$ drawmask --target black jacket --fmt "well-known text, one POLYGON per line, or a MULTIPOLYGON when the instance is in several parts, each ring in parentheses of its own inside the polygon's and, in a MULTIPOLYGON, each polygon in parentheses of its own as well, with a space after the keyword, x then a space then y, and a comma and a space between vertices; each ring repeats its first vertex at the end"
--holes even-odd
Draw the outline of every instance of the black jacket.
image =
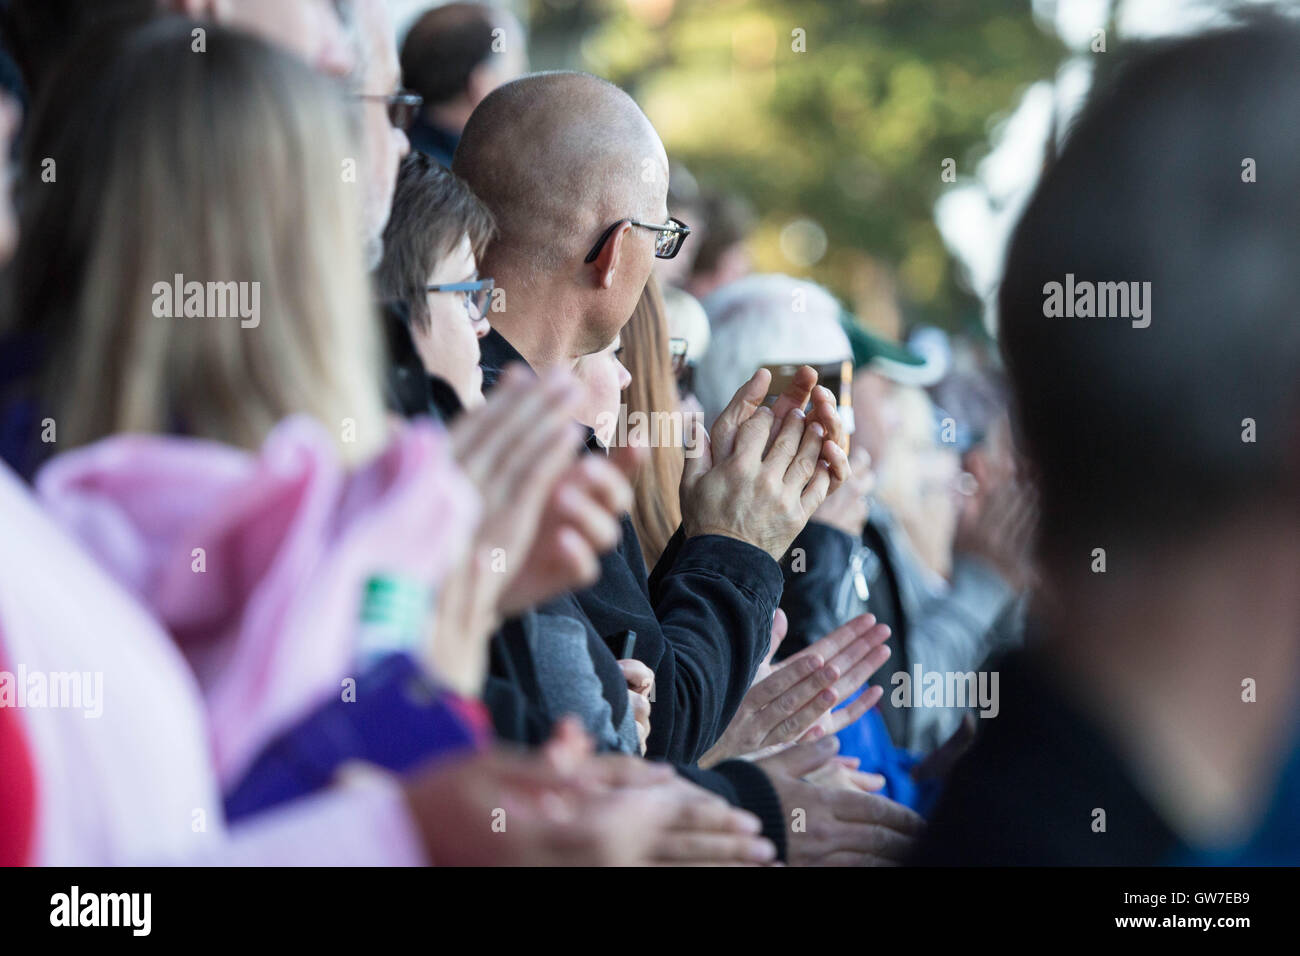
MULTIPOLYGON (((494 729, 500 738, 535 746, 549 738, 554 719, 543 704, 528 645, 527 632, 529 622, 526 616, 506 621, 491 638, 488 675, 481 698, 492 719, 494 729)), ((403 303, 390 301, 381 305, 380 316, 386 352, 385 398, 390 411, 405 418, 426 416, 448 424, 464 410, 453 388, 444 380, 428 375, 408 333, 409 312, 403 303)), ((616 722, 621 721, 628 704, 625 681, 615 661, 608 657, 592 657, 616 722)), ((557 599, 560 612, 578 613, 571 595, 557 599)), ((591 630, 589 643, 600 644, 600 638, 591 630)))
POLYGON ((844 582, 855 543, 849 534, 827 525, 811 521, 797 537, 781 565, 784 578, 784 586, 781 605, 788 618, 788 630, 777 656, 784 659, 804 649, 842 624, 836 611, 838 593, 844 582))
POLYGON ((1138 788, 1108 737, 1077 707, 1056 676, 1023 651, 1015 651, 997 663, 1000 713, 994 719, 978 720, 980 737, 953 769, 912 862, 918 865, 1148 866, 1171 862, 1184 846, 1138 788), (1099 828, 1097 810, 1104 810, 1104 833, 1099 828))
MULTIPOLYGON (((627 692, 614 654, 601 639, 636 631, 633 655, 657 673, 648 756, 670 759, 682 776, 760 817, 765 835, 785 860, 785 818, 778 794, 762 770, 749 762, 731 759, 707 771, 692 766, 730 721, 767 649, 772 617, 781 593, 781 571, 769 555, 739 541, 709 536, 686 542, 679 531, 649 584, 635 533, 626 515, 623 520, 625 537, 619 549, 602 558, 602 581, 583 595, 561 597, 547 606, 546 611, 580 619, 590 634, 589 648, 616 720, 627 707, 627 692)), ((509 622, 493 637, 490 673, 483 696, 499 737, 537 744, 549 735, 551 720, 540 700, 526 642, 521 637, 522 621, 509 622)), ((383 317, 389 353, 389 400, 393 410, 407 416, 429 413, 446 422, 461 410, 445 385, 425 375, 409 339, 402 309, 387 308, 383 317)), ((494 329, 481 343, 485 390, 494 386, 503 366, 524 359, 494 329)))
MULTIPOLYGON (((648 576, 631 520, 623 516, 623 539, 617 549, 602 557, 600 581, 576 597, 586 619, 602 639, 635 631, 634 657, 655 671, 656 679, 648 755, 688 764, 696 762, 722 733, 739 706, 768 647, 772 619, 781 596, 782 578, 778 563, 758 548, 731 538, 710 535, 686 539, 679 530, 668 545, 652 576, 648 576)), ((524 359, 495 329, 481 343, 486 384, 494 382, 502 366, 524 359)))
POLYGON ((908 669, 905 638, 907 626, 894 567, 879 531, 870 521, 865 525, 861 542, 845 532, 813 520, 799 534, 782 564, 785 584, 781 602, 790 626, 776 657, 782 660, 803 649, 863 611, 872 613, 878 622, 891 627, 886 643, 892 655, 872 681, 886 689, 878 708, 893 742, 906 746, 906 710, 891 705, 892 675, 908 669), (857 593, 846 597, 846 589, 857 593))
POLYGON ((701 536, 688 539, 678 530, 652 574, 647 576, 637 535, 629 518, 623 516, 623 538, 618 548, 602 558, 600 581, 576 597, 586 617, 602 637, 628 630, 637 633, 632 655, 652 669, 656 677, 648 755, 693 764, 710 748, 733 717, 769 647, 772 619, 781 595, 780 567, 769 556, 751 545, 723 536, 701 536))

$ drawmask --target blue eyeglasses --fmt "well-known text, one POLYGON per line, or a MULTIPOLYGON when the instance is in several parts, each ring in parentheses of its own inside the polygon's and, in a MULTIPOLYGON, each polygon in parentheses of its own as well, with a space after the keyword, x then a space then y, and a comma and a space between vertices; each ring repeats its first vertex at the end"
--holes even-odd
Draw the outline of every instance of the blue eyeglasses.
POLYGON ((447 293, 461 293, 464 297, 465 305, 472 318, 477 318, 486 314, 488 301, 491 296, 494 286, 494 281, 491 277, 477 280, 464 282, 429 285, 425 287, 426 292, 447 293))

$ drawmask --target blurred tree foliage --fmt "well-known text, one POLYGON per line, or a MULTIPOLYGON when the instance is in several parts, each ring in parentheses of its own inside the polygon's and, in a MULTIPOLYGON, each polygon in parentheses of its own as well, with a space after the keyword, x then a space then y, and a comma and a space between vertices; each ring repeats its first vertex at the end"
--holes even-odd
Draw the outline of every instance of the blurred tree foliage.
POLYGON ((934 201, 946 184, 940 178, 945 158, 954 158, 958 177, 975 170, 993 124, 1012 109, 1028 83, 1051 77, 1066 52, 1056 38, 1036 25, 1026 0, 535 0, 530 4, 535 68, 583 68, 616 82, 639 100, 663 137, 671 158, 685 163, 703 185, 734 190, 749 199, 761 217, 753 248, 757 268, 807 276, 826 284, 852 304, 868 322, 889 329, 898 322, 882 305, 881 286, 896 283, 908 320, 956 328, 979 323, 980 304, 963 288, 932 219, 934 201), (820 226, 828 241, 824 255, 811 264, 797 240, 808 228, 779 237, 786 224, 804 216, 820 226))

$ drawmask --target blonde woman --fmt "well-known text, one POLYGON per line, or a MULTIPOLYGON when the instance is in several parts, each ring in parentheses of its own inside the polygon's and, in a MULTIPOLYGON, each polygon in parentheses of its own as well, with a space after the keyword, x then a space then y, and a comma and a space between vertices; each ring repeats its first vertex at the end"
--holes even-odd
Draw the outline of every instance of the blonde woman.
POLYGON ((365 668, 368 655, 402 650, 427 662, 439 682, 472 697, 482 682, 487 632, 506 586, 521 578, 485 564, 490 545, 515 569, 533 546, 545 501, 581 441, 569 419, 577 389, 562 376, 534 384, 519 375, 451 437, 427 424, 398 429, 382 411, 378 349, 359 240, 357 187, 347 173, 356 149, 341 92, 306 66, 258 41, 209 26, 199 52, 189 22, 163 18, 128 34, 103 34, 81 45, 74 70, 53 78, 27 132, 23 212, 7 331, 26 335, 38 355, 35 402, 51 431, 53 457, 35 479, 40 500, 160 622, 185 654, 203 690, 219 783, 229 792, 267 745, 365 668), (437 621, 431 642, 425 614, 436 592, 437 621))

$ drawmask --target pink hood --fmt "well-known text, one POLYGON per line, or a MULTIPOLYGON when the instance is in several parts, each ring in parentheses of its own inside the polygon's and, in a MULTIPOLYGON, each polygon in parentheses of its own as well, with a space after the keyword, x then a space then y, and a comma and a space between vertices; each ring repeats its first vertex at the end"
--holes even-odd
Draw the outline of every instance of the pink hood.
POLYGON ((355 675, 355 641, 366 580, 375 575, 398 576, 435 587, 460 556, 480 513, 479 496, 453 462, 444 432, 429 423, 405 426, 381 457, 352 473, 340 461, 330 434, 312 420, 296 416, 278 425, 257 455, 205 440, 122 435, 56 457, 37 474, 36 491, 46 510, 80 539, 104 567, 153 612, 191 662, 204 693, 219 779, 224 788, 235 782, 269 739, 301 717, 318 702, 340 692, 342 679, 355 675))

